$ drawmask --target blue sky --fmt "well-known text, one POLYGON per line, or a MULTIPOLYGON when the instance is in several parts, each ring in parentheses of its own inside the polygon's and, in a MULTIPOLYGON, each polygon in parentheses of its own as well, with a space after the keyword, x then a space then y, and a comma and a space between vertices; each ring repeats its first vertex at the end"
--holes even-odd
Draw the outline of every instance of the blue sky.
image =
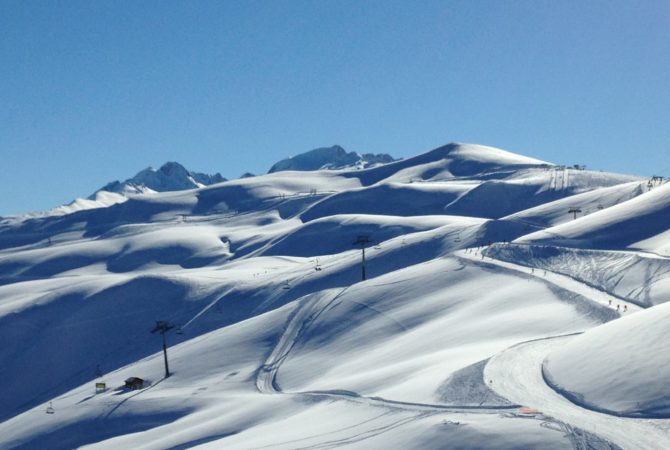
POLYGON ((5 0, 0 3, 0 154, 3 168, 0 180, 0 215, 45 209, 89 194, 110 180, 128 178, 143 168, 174 160, 195 171, 216 172, 233 179, 246 171, 263 174, 277 160, 321 146, 339 144, 350 150, 408 157, 452 141, 482 143, 562 164, 585 164, 591 168, 646 175, 670 173, 670 1, 469 0, 465 1, 285 1, 57 1, 5 0))

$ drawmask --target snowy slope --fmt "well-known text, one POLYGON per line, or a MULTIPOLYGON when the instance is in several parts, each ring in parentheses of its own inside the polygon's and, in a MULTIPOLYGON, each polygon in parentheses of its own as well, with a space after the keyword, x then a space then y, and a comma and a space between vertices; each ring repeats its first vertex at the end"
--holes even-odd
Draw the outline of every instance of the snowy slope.
POLYGON ((534 229, 545 228, 562 224, 574 220, 574 213, 570 213, 571 208, 579 209, 578 216, 582 217, 634 198, 644 192, 644 186, 642 182, 633 181, 629 183, 625 183, 593 190, 563 198, 501 218, 501 220, 526 224, 534 229))
POLYGON ((338 214, 375 214, 393 216, 417 216, 439 214, 443 214, 446 205, 473 187, 473 183, 418 183, 408 184, 392 182, 388 182, 358 189, 351 189, 325 198, 308 209, 300 216, 303 221, 307 221, 338 214), (393 201, 379 201, 385 198, 393 199, 393 201))
POLYGON ((451 143, 446 145, 416 156, 377 167, 353 173, 349 175, 358 177, 365 186, 373 184, 382 180, 402 182, 423 181, 435 181, 460 177, 470 177, 481 179, 506 177, 523 168, 539 168, 548 170, 553 164, 491 147, 473 144, 451 143))
POLYGON ((58 206, 46 211, 32 212, 13 217, 9 220, 16 222, 27 220, 53 216, 58 216, 65 215, 84 210, 107 207, 115 204, 125 202, 130 195, 141 193, 149 193, 154 191, 147 189, 139 189, 128 190, 121 193, 104 191, 99 191, 87 198, 78 198, 67 204, 58 206))
MULTIPOLYGON (((669 227, 640 231, 631 224, 634 211, 663 219, 664 186, 642 194, 636 177, 564 168, 494 148, 467 144, 450 144, 415 157, 362 170, 283 171, 179 191, 139 194, 107 207, 0 222, 0 339, 8 344, 0 348, 0 449, 9 448, 311 448, 575 448, 576 442, 594 448, 654 448, 655 443, 670 444, 670 430, 662 423, 623 418, 613 426, 555 392, 539 376, 543 360, 556 385, 603 409, 626 411, 641 388, 615 371, 604 376, 623 387, 615 396, 595 389, 596 365, 580 379, 581 363, 555 351, 556 336, 587 332, 568 343, 586 354, 600 349, 588 336, 613 326, 622 337, 633 334, 657 307, 638 314, 637 309, 660 303, 670 290, 666 258, 648 252, 664 250, 669 227), (589 232, 578 239, 580 248, 565 248, 535 238, 582 222, 589 232), (180 326, 168 333, 171 377, 164 378, 160 336, 149 333, 158 319, 180 326), (600 235, 624 223, 616 251, 595 251, 600 235), (579 204, 597 211, 563 224, 565 205, 579 204), (362 234, 371 238, 366 251, 366 280, 362 282, 362 249, 352 243, 362 234), (145 389, 131 392, 120 387, 130 375, 146 379, 145 389), (631 312, 618 311, 602 299, 628 298, 631 312), (110 390, 96 393, 93 384, 99 367, 110 390), (528 376, 527 392, 517 392, 514 379, 528 376), (488 242, 516 240, 517 244, 480 247, 488 242), (44 414, 50 401, 56 413, 44 414)), ((663 321, 652 321, 645 339, 661 344, 646 346, 637 363, 646 373, 663 372, 663 321)), ((638 399, 651 409, 668 394, 660 383, 649 383, 638 399)), ((614 364, 625 365, 623 356, 612 354, 614 364)))
MULTIPOLYGON (((270 442, 290 441, 291 432, 282 431, 281 421, 295 414, 313 414, 299 398, 258 393, 253 380, 271 345, 282 343, 285 323, 292 323, 296 309, 316 305, 315 313, 326 307, 315 322, 307 314, 288 358, 282 365, 277 384, 291 391, 336 388, 331 400, 343 395, 344 405, 332 411, 322 411, 319 422, 339 430, 348 426, 335 416, 354 414, 357 418, 352 425, 394 410, 390 422, 421 417, 421 404, 449 404, 450 398, 440 400, 440 393, 450 382, 452 372, 486 358, 513 342, 566 330, 581 330, 607 318, 606 310, 601 319, 582 318, 580 300, 567 293, 553 292, 540 282, 533 283, 532 291, 540 300, 518 299, 515 284, 526 286, 528 281, 504 274, 490 280, 491 285, 511 283, 505 291, 491 291, 487 285, 478 285, 482 269, 475 266, 462 270, 459 262, 451 259, 381 277, 356 285, 338 297, 344 288, 303 299, 280 310, 223 328, 227 317, 213 307, 185 328, 185 335, 171 337, 186 341, 173 349, 172 367, 176 374, 137 397, 122 391, 92 396, 90 383, 62 396, 51 397, 59 421, 55 422, 39 408, 0 425, 0 434, 7 440, 59 445, 73 443, 80 444, 101 440, 115 426, 127 431, 151 430, 101 444, 100 448, 119 446, 159 448, 209 437, 218 445, 250 449, 267 428, 274 430, 270 442), (393 401, 412 401, 416 406, 387 403, 372 399, 360 408, 347 407, 348 397, 337 392, 360 388, 358 395, 380 395, 393 401), (218 322, 219 330, 194 339, 202 330, 198 321, 218 322), (473 305, 468 301, 473 289, 490 293, 473 305), (72 425, 98 423, 82 436, 72 425), (160 445, 152 444, 156 436, 174 436, 160 445), (525 323, 512 319, 522 310, 526 315, 525 323), (436 271, 451 275, 438 280, 432 275, 436 271), (230 434, 239 435, 230 442, 225 436, 230 434), (344 329, 331 323, 341 323, 346 318, 344 329), (315 379, 320 370, 324 375, 315 379)), ((58 339, 58 344, 72 348, 71 355, 86 354, 90 358, 65 365, 46 360, 42 373, 66 366, 78 366, 90 380, 95 369, 95 349, 104 338, 105 346, 104 362, 128 355, 128 347, 110 354, 115 342, 102 336, 120 334, 123 342, 156 349, 157 341, 142 324, 139 314, 124 314, 125 307, 117 304, 124 321, 124 333, 93 329, 93 315, 54 320, 61 325, 43 340, 58 339), (75 340, 79 332, 90 342, 73 345, 75 340), (92 347, 88 352, 80 348, 82 344, 92 347)), ((486 388, 482 387, 484 396, 447 408, 433 407, 441 419, 467 423, 472 438, 485 441, 489 433, 502 434, 510 419, 498 418, 500 402, 486 403, 486 388), (487 426, 465 413, 470 407, 476 415, 491 411, 487 426)), ((161 299, 154 307, 175 310, 180 296, 197 303, 193 292, 174 290, 167 299, 160 285, 137 281, 126 290, 106 293, 107 304, 114 298, 128 298, 128 305, 147 295, 145 288, 161 299)), ((110 386, 118 386, 126 377, 139 374, 157 383, 161 377, 162 360, 159 354, 104 376, 110 386)), ((115 313, 93 306, 104 299, 89 299, 89 310, 112 319, 115 313)), ((531 427, 521 442, 540 432, 540 422, 512 427, 531 427)), ((244 276, 246 283, 253 283, 254 275, 237 269, 236 279, 244 276)), ((560 447, 561 433, 542 438, 560 447)), ((389 436, 383 436, 375 446, 389 445, 389 436)), ((426 430, 420 426, 413 434, 418 439, 426 430)), ((21 384, 29 386, 37 380, 25 379, 21 384)), ((474 383, 482 372, 473 371, 474 383)), ((110 326, 119 326, 118 321, 110 320, 110 326)))
POLYGON ((650 191, 607 209, 602 210, 585 217, 525 236, 517 241, 521 243, 544 244, 552 244, 579 247, 611 249, 622 249, 627 248, 651 251, 663 250, 667 245, 667 238, 658 237, 667 233, 668 221, 670 217, 670 182, 650 191))
MULTIPOLYGON (((501 409, 453 409, 416 405, 405 405, 335 393, 281 395, 261 394, 249 380, 255 378, 258 367, 282 335, 282 326, 295 310, 296 305, 221 329, 172 348, 171 359, 175 372, 173 376, 137 393, 114 391, 93 395, 90 384, 74 390, 53 402, 56 412, 50 417, 40 408, 0 425, 3 442, 14 448, 72 448, 88 444, 90 448, 134 448, 149 449, 172 448, 256 448, 266 446, 285 449, 313 445, 345 446, 352 445, 362 448, 386 448, 398 446, 421 448, 486 448, 495 443, 496 448, 514 449, 518 447, 564 449, 572 448, 558 422, 554 428, 539 425, 543 422, 500 415, 501 409)), ((160 354, 108 375, 104 379, 111 386, 118 386, 126 377, 142 373, 159 375, 162 371, 160 354)))
POLYGON ((592 330, 572 339, 562 347, 551 352, 544 366, 545 376, 552 385, 575 402, 597 410, 619 415, 638 417, 670 417, 670 395, 668 395, 667 380, 670 375, 670 365, 659 361, 670 349, 670 337, 667 324, 670 317, 670 304, 660 305, 592 330))
POLYGON ((11 218, 14 222, 47 217, 65 215, 85 210, 102 208, 124 202, 129 198, 141 194, 150 194, 158 192, 178 191, 198 188, 226 181, 219 173, 211 175, 189 171, 177 162, 169 162, 157 169, 147 168, 139 172, 133 177, 122 182, 117 180, 109 183, 86 198, 77 198, 68 204, 58 206, 46 211, 32 212, 11 218))
POLYGON ((495 244, 486 251, 487 255, 505 261, 517 262, 526 266, 566 275, 594 287, 613 294, 617 298, 645 307, 670 301, 670 259, 645 252, 621 251, 609 251, 563 247, 551 245, 499 245, 495 244))
POLYGON ((284 360, 276 383, 287 391, 310 391, 342 389, 369 396, 378 396, 402 401, 428 403, 439 401, 439 387, 454 371, 486 359, 517 340, 527 340, 562 330, 578 331, 612 318, 610 310, 593 305, 593 313, 586 318, 579 313, 579 307, 592 308, 589 304, 583 305, 568 292, 553 291, 539 280, 531 282, 505 274, 485 275, 486 269, 449 259, 444 261, 433 261, 395 272, 348 288, 302 331, 301 340, 292 347, 290 355, 284 360), (522 299, 515 294, 522 285, 527 294, 522 299), (323 353, 337 356, 338 362, 322 358, 323 353))
POLYGON ((670 252, 670 234, 667 229, 670 216, 669 194, 670 184, 663 184, 648 191, 632 183, 589 192, 545 205, 501 219, 516 224, 515 229, 522 228, 526 231, 539 230, 517 238, 512 245, 494 245, 488 251, 489 256, 567 275, 593 286, 613 293, 618 297, 642 306, 649 306, 666 302, 670 299, 670 252), (565 218, 567 204, 578 204, 577 200, 584 205, 592 205, 596 201, 605 208, 596 210, 585 208, 586 215, 542 229, 542 223, 556 223, 554 216, 562 211, 565 218), (546 212, 546 219, 536 219, 546 212), (607 206, 613 200, 617 200, 613 206, 607 206), (618 199, 622 199, 632 197, 619 203, 618 199), (598 193, 604 194, 600 199, 598 193))

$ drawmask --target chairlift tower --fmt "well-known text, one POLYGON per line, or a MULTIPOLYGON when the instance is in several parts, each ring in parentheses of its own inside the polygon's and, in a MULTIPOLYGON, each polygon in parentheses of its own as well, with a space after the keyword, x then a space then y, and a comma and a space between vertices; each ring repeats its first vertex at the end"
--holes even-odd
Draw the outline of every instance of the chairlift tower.
POLYGON ((371 242, 368 236, 364 235, 359 235, 352 245, 360 245, 362 252, 362 257, 361 268, 362 280, 365 281, 366 279, 366 267, 365 250, 365 246, 371 242))
POLYGON ((662 185, 664 182, 664 178, 663 176, 653 175, 649 181, 648 184, 648 188, 650 189, 653 187, 662 185))
POLYGON ((165 334, 170 329, 174 328, 174 325, 166 321, 156 321, 156 325, 151 332, 152 333, 160 332, 162 338, 164 358, 165 370, 165 378, 168 378, 170 375, 168 364, 167 352, 167 348, 165 334))
POLYGON ((569 209, 569 213, 573 214, 573 220, 575 220, 577 216, 577 214, 582 212, 582 210, 576 207, 573 207, 569 209))

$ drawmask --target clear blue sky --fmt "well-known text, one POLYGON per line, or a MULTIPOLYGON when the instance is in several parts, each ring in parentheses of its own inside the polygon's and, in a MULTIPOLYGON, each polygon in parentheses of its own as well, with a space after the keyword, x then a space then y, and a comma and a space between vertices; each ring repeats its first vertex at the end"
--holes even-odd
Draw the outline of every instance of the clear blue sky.
POLYGON ((61 1, 3 0, 0 4, 0 215, 45 209, 91 193, 110 180, 128 178, 141 169, 175 159, 191 170, 220 173, 234 179, 246 171, 264 173, 276 160, 321 146, 336 144, 360 152, 386 152, 398 157, 412 156, 451 141, 481 143, 559 163, 581 163, 593 168, 645 175, 670 173, 670 1, 467 0, 463 1, 322 0, 296 1, 61 1))

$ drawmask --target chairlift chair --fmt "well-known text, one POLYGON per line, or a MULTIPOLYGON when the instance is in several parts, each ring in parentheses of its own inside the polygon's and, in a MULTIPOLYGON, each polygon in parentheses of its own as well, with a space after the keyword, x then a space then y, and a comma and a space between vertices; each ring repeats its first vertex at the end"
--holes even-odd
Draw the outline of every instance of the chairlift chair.
POLYGON ((291 288, 289 284, 288 280, 286 280, 282 287, 282 289, 287 290, 291 288))
POLYGON ((50 402, 48 407, 46 409, 46 414, 54 414, 55 412, 55 410, 52 405, 52 402, 50 402))
POLYGON ((178 326, 175 332, 177 333, 175 334, 182 335, 183 333, 183 331, 181 326, 178 326))

